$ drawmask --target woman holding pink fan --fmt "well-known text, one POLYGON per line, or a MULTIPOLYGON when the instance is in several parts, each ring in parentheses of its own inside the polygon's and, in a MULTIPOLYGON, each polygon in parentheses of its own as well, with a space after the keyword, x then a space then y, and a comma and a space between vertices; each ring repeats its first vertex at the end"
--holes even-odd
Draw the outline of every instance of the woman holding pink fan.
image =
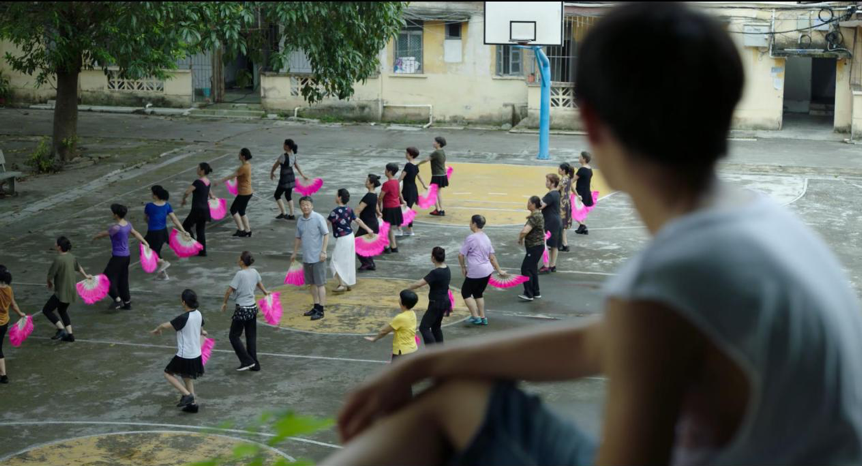
POLYGON ((410 285, 407 289, 412 291, 426 285, 429 285, 429 305, 419 324, 419 329, 425 345, 443 343, 442 322, 444 316, 452 305, 448 296, 451 279, 451 271, 445 262, 446 252, 442 247, 437 246, 432 249, 431 261, 435 268, 422 279, 410 285))
POLYGON ((256 350, 256 317, 259 309, 255 300, 254 292, 257 287, 263 292, 265 297, 270 294, 263 285, 261 277, 257 270, 251 267, 255 260, 249 251, 243 251, 237 261, 240 269, 235 275, 224 295, 224 301, 221 311, 225 311, 231 295, 235 295, 235 310, 232 318, 229 337, 232 346, 241 363, 236 371, 259 371, 260 367, 256 350), (245 332, 247 349, 242 343, 241 337, 245 332))
POLYGON ((159 267, 158 274, 166 280, 169 278, 166 270, 171 264, 162 257, 162 248, 169 240, 169 235, 167 227, 167 221, 169 218, 176 228, 183 234, 188 235, 173 210, 169 202, 169 192, 160 185, 156 185, 151 187, 153 202, 146 204, 144 211, 144 217, 148 227, 145 237, 152 251, 157 255, 159 267))
POLYGON ((171 329, 176 332, 177 346, 177 353, 165 368, 163 374, 168 383, 181 393, 181 398, 177 406, 183 408, 183 411, 196 413, 199 409, 195 402, 195 395, 194 380, 204 374, 204 366, 201 349, 201 336, 206 336, 207 332, 203 330, 204 320, 200 311, 196 293, 190 289, 186 289, 182 292, 181 299, 183 313, 170 321, 163 323, 150 332, 155 335, 161 335, 162 331, 171 329))
POLYGON ((544 219, 541 209, 542 200, 537 196, 532 196, 529 200, 527 206, 530 214, 525 225, 519 235, 518 244, 525 246, 526 253, 521 266, 521 274, 529 279, 524 285, 524 294, 517 296, 524 301, 532 301, 541 297, 539 283, 538 264, 543 254, 545 241, 544 226, 544 219))
MULTIPOLYGON (((590 165, 592 156, 589 152, 583 151, 579 158, 580 167, 575 175, 576 185, 576 204, 577 208, 593 207, 594 203, 591 188, 592 169, 590 165)), ((579 234, 588 235, 588 230, 586 225, 580 220, 578 220, 579 226, 575 233, 579 234)))
POLYGON ((334 276, 340 284, 334 291, 338 292, 349 291, 356 282, 355 252, 355 239, 352 228, 352 223, 356 221, 361 228, 368 230, 368 226, 357 217, 352 209, 346 205, 350 199, 350 195, 347 189, 342 188, 337 191, 336 200, 337 207, 329 214, 328 219, 332 227, 333 238, 335 239, 335 247, 331 260, 331 266, 334 276))
POLYGON ((11 308, 17 312, 20 317, 26 319, 27 317, 20 309, 15 301, 13 291, 11 287, 12 277, 11 273, 4 267, 0 272, 0 383, 7 384, 9 381, 6 371, 5 360, 2 349, 3 341, 9 325, 9 309, 11 308))
POLYGON ((433 216, 445 216, 445 212, 443 209, 442 190, 449 185, 446 166, 446 155, 443 148, 447 145, 446 139, 441 136, 434 137, 433 146, 435 150, 430 154, 429 158, 416 164, 420 166, 425 163, 431 163, 432 178, 429 184, 437 185, 438 187, 435 204, 435 210, 429 214, 433 216))
MULTIPOLYGON (((417 178, 425 190, 427 187, 419 172, 418 165, 414 162, 419 156, 419 152, 417 148, 413 147, 407 147, 405 155, 407 162, 404 167, 401 175, 399 179, 402 183, 401 193, 407 207, 411 209, 418 201, 419 197, 418 188, 416 182, 417 178)), ((398 229, 396 236, 414 236, 412 221, 407 224, 407 232, 403 234, 401 225, 397 225, 398 229)))
MULTIPOLYGON (((381 186, 379 175, 369 174, 366 179, 365 184, 367 192, 360 201, 356 211, 359 215, 359 220, 363 221, 355 236, 358 237, 379 233, 379 228, 378 217, 382 216, 378 207, 378 196, 375 190, 381 186)), ((376 266, 372 257, 365 257, 359 254, 359 260, 361 264, 359 271, 371 271, 376 270, 376 266)))
POLYGON ((286 139, 283 146, 284 152, 273 165, 271 170, 270 177, 272 181, 275 177, 275 171, 280 167, 278 184, 274 196, 281 213, 275 219, 280 219, 295 220, 294 209, 294 204, 292 198, 292 192, 296 185, 296 180, 294 168, 305 181, 309 180, 308 176, 304 175, 297 162, 298 145, 291 139, 286 139), (284 204, 281 198, 283 196, 289 207, 289 216, 286 212, 284 204))
POLYGON ((397 163, 388 163, 385 168, 385 174, 388 180, 383 185, 381 189, 381 194, 378 203, 382 212, 383 221, 387 223, 392 227, 388 232, 389 246, 384 251, 385 254, 394 253, 398 253, 397 244, 395 238, 395 228, 403 223, 403 219, 401 206, 406 204, 399 190, 399 183, 395 176, 399 169, 397 163))
POLYGON ((485 315, 485 307, 483 295, 494 270, 502 277, 507 277, 507 273, 501 269, 496 259, 495 252, 489 238, 482 230, 486 223, 484 216, 480 215, 473 215, 471 219, 470 228, 472 232, 465 240, 460 250, 459 261, 465 279, 462 286, 462 296, 471 314, 469 322, 475 325, 488 325, 488 321, 485 315))
POLYGON ((111 209, 115 223, 109 229, 94 236, 93 241, 106 237, 110 237, 112 246, 112 256, 103 273, 110 280, 110 288, 109 295, 113 301, 108 309, 118 309, 131 310, 131 300, 129 288, 129 271, 130 259, 129 236, 133 236, 148 248, 149 244, 143 236, 133 228, 132 224, 124 219, 128 211, 126 206, 119 204, 111 204, 111 209))
POLYGON ((212 217, 208 201, 211 199, 216 200, 215 196, 211 191, 211 183, 207 175, 213 171, 208 163, 204 162, 199 164, 197 171, 198 179, 194 181, 190 187, 185 191, 182 201, 181 207, 185 206, 189 195, 192 195, 192 201, 191 210, 187 217, 182 224, 183 229, 190 233, 193 226, 196 234, 192 235, 204 248, 197 255, 205 258, 206 254, 206 223, 211 221, 212 217))
POLYGON ((75 302, 77 297, 76 288, 76 272, 81 274, 87 279, 92 279, 78 262, 75 256, 71 254, 72 244, 64 235, 56 239, 55 248, 58 254, 48 271, 47 278, 48 289, 54 291, 51 297, 43 307, 42 312, 57 330, 52 340, 61 340, 67 342, 75 342, 70 318, 67 311, 71 303, 75 302), (59 319, 54 313, 55 309, 59 314, 59 319))
POLYGON ((248 204, 254 193, 251 180, 251 168, 250 161, 252 157, 250 150, 246 148, 242 148, 238 156, 241 164, 239 168, 233 173, 219 182, 224 183, 235 178, 237 186, 237 195, 230 208, 230 212, 237 226, 237 231, 231 236, 240 237, 251 237, 252 233, 246 211, 248 204))

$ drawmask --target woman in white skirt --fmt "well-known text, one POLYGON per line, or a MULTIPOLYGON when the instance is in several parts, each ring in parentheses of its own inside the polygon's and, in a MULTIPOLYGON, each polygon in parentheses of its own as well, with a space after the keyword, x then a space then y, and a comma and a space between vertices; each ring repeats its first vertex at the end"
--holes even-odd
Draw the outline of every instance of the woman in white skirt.
POLYGON ((346 205, 349 201, 350 195, 347 189, 342 188, 338 190, 335 200, 337 207, 329 214, 328 219, 332 226, 332 232, 335 239, 335 248, 331 260, 331 268, 334 276, 340 284, 334 291, 339 292, 349 291, 356 282, 355 251, 355 239, 352 225, 354 221, 361 227, 367 231, 373 231, 362 220, 357 217, 352 209, 346 205))

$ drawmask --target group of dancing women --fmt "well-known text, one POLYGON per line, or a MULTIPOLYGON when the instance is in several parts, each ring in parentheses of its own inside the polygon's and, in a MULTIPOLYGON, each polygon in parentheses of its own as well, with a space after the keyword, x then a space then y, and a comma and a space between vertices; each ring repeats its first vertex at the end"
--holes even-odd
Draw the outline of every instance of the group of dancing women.
MULTIPOLYGON (((297 185, 297 173, 306 183, 309 179, 298 163, 298 146, 291 138, 284 141, 283 152, 272 165, 270 180, 278 179, 274 197, 280 212, 275 220, 297 220, 291 265, 302 252, 302 272, 315 306, 303 315, 315 320, 325 318, 327 248, 330 232, 335 244, 329 267, 338 284, 334 293, 350 292, 356 283, 356 259, 360 260, 359 272, 374 271, 377 267, 373 256, 355 250, 356 237, 379 235, 384 221, 390 225, 382 254, 399 254, 398 238, 414 236, 414 224, 402 217, 419 203, 419 184, 425 191, 433 184, 437 188, 431 216, 445 216, 442 193, 448 182, 445 150, 446 140, 439 136, 433 139, 431 154, 423 160, 417 147, 406 147, 404 168, 395 163, 385 164, 383 177, 369 173, 364 180, 365 191, 354 210, 348 205, 352 197, 346 188, 337 189, 334 208, 326 218, 314 211, 313 199, 306 194, 299 199, 299 218, 295 212, 292 194, 297 185), (431 179, 426 184, 418 168, 428 162, 431 167, 431 179)), ((92 237, 92 241, 110 237, 111 254, 103 274, 109 281, 110 310, 132 310, 129 282, 131 258, 130 236, 158 257, 155 272, 158 279, 169 280, 167 270, 171 265, 162 254, 170 240, 168 221, 184 238, 192 238, 201 245, 195 256, 207 257, 206 226, 212 219, 212 206, 218 203, 209 175, 214 171, 207 162, 197 165, 197 179, 184 191, 180 207, 185 207, 191 195, 190 212, 181 223, 169 202, 170 194, 162 185, 151 186, 151 200, 143 209, 147 230, 143 236, 128 219, 129 208, 118 203, 110 206, 112 225, 92 237)), ((592 206, 590 154, 583 152, 577 172, 567 163, 560 164, 558 173, 546 175, 547 195, 530 197, 527 208, 530 213, 517 241, 527 249, 520 273, 527 278, 521 299, 531 301, 540 297, 538 274, 556 272, 557 251, 569 251, 566 232, 573 224, 570 200, 592 206), (547 248, 550 254, 550 263, 540 270, 537 264, 547 248)), ((416 326, 425 345, 443 343, 442 320, 454 307, 449 293, 452 275, 446 260, 447 251, 438 245, 430 250, 431 269, 423 278, 410 284, 401 294, 402 313, 370 341, 375 341, 388 333, 394 333, 393 358, 416 352, 416 326), (417 325, 413 311, 415 290, 428 286, 429 307, 417 325)), ((182 396, 177 406, 188 412, 197 412, 193 381, 204 374, 202 342, 207 335, 196 292, 188 288, 181 293, 182 314, 152 330, 153 335, 172 329, 177 337, 177 352, 164 371, 165 378, 182 396)), ((237 259, 238 269, 224 294, 222 313, 232 297, 235 303, 228 338, 240 362, 237 371, 261 371, 256 341, 259 307, 254 295, 258 289, 267 299, 270 295, 255 267, 253 254, 244 250, 237 259)), ((484 292, 492 275, 509 276, 498 264, 492 242, 483 230, 487 220, 481 215, 472 215, 469 234, 456 255, 464 278, 460 293, 470 313, 469 324, 489 325, 485 312, 484 292)), ((61 235, 54 244, 57 255, 47 273, 47 287, 53 292, 41 311, 56 330, 52 339, 67 342, 75 341, 68 307, 77 300, 76 275, 93 280, 72 253, 72 241, 61 235)), ((253 236, 247 210, 254 193, 252 182, 251 151, 244 147, 238 154, 239 166, 216 184, 235 188, 235 197, 229 211, 237 227, 234 237, 245 238, 253 236)), ((9 383, 2 351, 2 339, 8 329, 10 308, 26 319, 14 299, 11 271, 0 265, 0 383, 9 383)), ((576 233, 587 234, 586 224, 581 223, 576 233)))

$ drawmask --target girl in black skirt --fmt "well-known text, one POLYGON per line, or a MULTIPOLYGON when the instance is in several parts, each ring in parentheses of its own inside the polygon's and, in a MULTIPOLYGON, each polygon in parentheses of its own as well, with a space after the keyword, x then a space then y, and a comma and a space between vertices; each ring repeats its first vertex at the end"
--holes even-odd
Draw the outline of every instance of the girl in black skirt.
POLYGON ((155 335, 161 335, 163 330, 173 329, 176 333, 178 351, 164 370, 164 378, 183 395, 177 405, 189 412, 197 412, 197 407, 195 403, 194 380, 204 374, 204 368, 201 353, 201 337, 207 337, 207 332, 203 330, 204 320, 198 308, 198 299, 196 293, 190 289, 186 289, 182 292, 181 301, 184 312, 173 320, 163 323, 150 332, 155 335))
MULTIPOLYGON (((366 179, 365 184, 367 192, 361 200, 356 209, 360 219, 371 231, 361 227, 357 230, 356 237, 372 233, 376 234, 379 230, 378 218, 382 215, 378 209, 378 197, 375 191, 376 188, 381 186, 380 179, 378 175, 369 174, 366 179)), ((376 266, 372 257, 368 257, 358 256, 361 265, 359 271, 375 270, 376 266)))
MULTIPOLYGON (((399 179, 402 183, 402 196, 408 208, 412 208, 418 201, 419 192, 416 183, 417 177, 424 189, 428 189, 419 172, 418 165, 415 164, 415 160, 419 155, 418 149, 414 147, 407 147, 405 156, 407 161, 399 179)), ((414 236, 413 227, 413 221, 407 225, 407 233, 403 233, 399 226, 396 236, 414 236)))
POLYGON ((197 171, 198 178, 185 192, 182 200, 181 207, 185 207, 188 196, 192 194, 192 203, 191 210, 189 214, 182 224, 184 229, 204 247, 197 256, 206 257, 206 223, 211 221, 211 215, 208 203, 208 199, 216 199, 215 195, 210 191, 211 183, 207 176, 212 170, 209 164, 204 162, 199 164, 197 171), (194 227, 194 234, 192 234, 192 227, 194 227))
POLYGON ((414 290, 426 285, 429 285, 429 306, 422 318, 419 327, 425 345, 443 343, 443 336, 441 327, 443 318, 449 310, 451 305, 448 294, 451 277, 451 272, 445 261, 445 250, 439 246, 432 249, 431 260, 435 268, 423 278, 409 286, 408 290, 414 290))
POLYGON ((399 190, 399 183, 395 176, 399 169, 397 164, 393 163, 386 164, 385 173, 388 181, 384 183, 381 189, 381 194, 378 203, 382 212, 383 220, 391 225, 388 236, 389 236, 390 247, 384 250, 384 254, 394 253, 398 253, 395 237, 396 228, 400 226, 403 221, 403 217, 401 209, 401 205, 406 204, 399 190))

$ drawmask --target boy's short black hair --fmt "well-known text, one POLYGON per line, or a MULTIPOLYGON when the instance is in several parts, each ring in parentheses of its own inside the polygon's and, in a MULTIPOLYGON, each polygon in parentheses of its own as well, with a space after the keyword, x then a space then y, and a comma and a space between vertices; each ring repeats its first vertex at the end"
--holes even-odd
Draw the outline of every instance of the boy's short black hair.
POLYGON ((71 250, 72 246, 72 245, 69 239, 64 236, 61 236, 57 238, 56 242, 57 246, 59 246, 62 252, 67 252, 71 250))
POLYGON ((125 217, 128 211, 127 207, 123 205, 119 204, 111 204, 110 208, 113 214, 122 219, 125 217))
POLYGON ((611 129, 620 142, 636 156, 643 157, 680 174, 698 191, 712 172, 715 164, 727 151, 727 138, 734 109, 742 95, 744 71, 736 46, 717 20, 704 13, 679 3, 639 3, 624 3, 598 21, 581 44, 575 81, 575 95, 580 107, 586 107, 611 129))
POLYGON ((416 305, 418 301, 418 297, 416 293, 410 290, 405 290, 400 291, 400 302, 406 309, 410 310, 416 305))

